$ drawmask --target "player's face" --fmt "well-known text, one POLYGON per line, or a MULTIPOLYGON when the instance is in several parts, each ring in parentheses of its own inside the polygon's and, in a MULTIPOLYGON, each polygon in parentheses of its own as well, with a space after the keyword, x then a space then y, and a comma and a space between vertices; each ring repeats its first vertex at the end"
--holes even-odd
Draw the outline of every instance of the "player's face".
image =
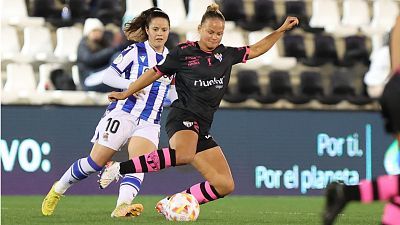
POLYGON ((148 34, 148 39, 151 46, 157 50, 162 50, 168 38, 169 32, 169 24, 167 19, 161 17, 157 17, 152 19, 149 25, 148 29, 146 29, 146 33, 148 34))
POLYGON ((224 31, 224 27, 225 23, 223 20, 216 18, 209 18, 204 21, 203 24, 201 24, 199 28, 200 38, 201 45, 205 46, 209 51, 214 50, 220 43, 221 42, 224 31))

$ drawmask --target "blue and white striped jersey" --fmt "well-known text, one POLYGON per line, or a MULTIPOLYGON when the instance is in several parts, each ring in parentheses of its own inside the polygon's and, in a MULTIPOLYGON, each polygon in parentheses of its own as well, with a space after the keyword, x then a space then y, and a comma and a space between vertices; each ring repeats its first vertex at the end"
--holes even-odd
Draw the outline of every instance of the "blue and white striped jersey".
MULTIPOLYGON (((145 94, 141 96, 143 97, 138 99, 132 96, 131 96, 124 100, 120 100, 113 102, 108 106, 107 110, 119 109, 129 113, 141 119, 159 124, 164 101, 167 95, 172 79, 166 76, 163 76, 152 84, 145 88, 144 87, 145 94)), ((168 53, 168 49, 165 47, 162 54, 157 53, 149 44, 147 40, 146 42, 136 43, 129 46, 124 50, 121 53, 113 62, 110 67, 114 69, 121 77, 134 81, 141 76, 144 72, 158 64, 162 63, 168 53)))

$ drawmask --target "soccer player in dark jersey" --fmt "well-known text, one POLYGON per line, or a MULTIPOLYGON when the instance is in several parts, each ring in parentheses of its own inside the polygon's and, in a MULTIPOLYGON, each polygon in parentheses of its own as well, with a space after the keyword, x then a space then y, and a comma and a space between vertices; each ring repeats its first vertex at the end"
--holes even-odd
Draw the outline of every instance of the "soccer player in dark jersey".
MULTIPOLYGON (((375 200, 386 201, 390 201, 385 205, 382 221, 382 225, 400 225, 400 175, 383 175, 374 180, 362 180, 359 185, 345 185, 338 183, 333 183, 328 186, 326 193, 326 207, 323 216, 324 225, 329 225, 333 224, 337 216, 350 201, 358 201, 362 203, 369 203, 375 200)), ((398 142, 400 149, 400 16, 399 16, 393 29, 391 35, 391 41, 390 45, 392 74, 391 78, 386 85, 380 101, 382 108, 382 114, 384 118, 387 131, 395 136, 398 142)), ((396 162, 400 164, 399 158, 396 162)))
POLYGON ((144 172, 153 172, 173 166, 192 164, 202 175, 206 181, 194 185, 185 191, 194 195, 200 204, 215 200, 231 193, 234 189, 234 181, 227 161, 220 146, 216 142, 209 132, 213 121, 213 116, 219 105, 228 85, 231 71, 233 65, 260 56, 269 50, 284 34, 288 30, 299 24, 299 20, 295 17, 287 17, 282 26, 272 33, 253 45, 238 48, 228 47, 220 44, 224 31, 225 20, 217 4, 211 4, 202 17, 201 24, 197 27, 200 34, 200 40, 196 42, 187 42, 179 45, 168 54, 164 63, 153 68, 142 75, 139 79, 132 83, 127 91, 121 92, 112 92, 109 96, 109 100, 124 99, 137 92, 161 77, 176 74, 175 82, 178 99, 173 102, 167 121, 166 126, 170 147, 158 150, 121 163, 110 163, 100 176, 100 187, 105 188, 122 174, 144 172))

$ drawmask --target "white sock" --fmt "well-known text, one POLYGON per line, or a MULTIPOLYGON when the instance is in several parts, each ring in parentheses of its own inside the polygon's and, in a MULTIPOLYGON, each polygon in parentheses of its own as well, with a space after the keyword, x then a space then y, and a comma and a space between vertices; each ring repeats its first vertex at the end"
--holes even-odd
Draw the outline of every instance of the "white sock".
POLYGON ((131 204, 133 200, 136 196, 140 190, 141 184, 144 178, 144 173, 132 173, 128 174, 125 174, 125 175, 120 185, 119 194, 117 202, 117 206, 118 206, 123 203, 131 204))
POLYGON ((68 188, 70 188, 73 184, 78 182, 86 178, 91 174, 96 172, 101 171, 102 167, 98 166, 92 159, 89 155, 87 158, 83 158, 79 159, 73 163, 70 167, 64 174, 57 183, 55 187, 55 191, 60 194, 64 194, 68 188))

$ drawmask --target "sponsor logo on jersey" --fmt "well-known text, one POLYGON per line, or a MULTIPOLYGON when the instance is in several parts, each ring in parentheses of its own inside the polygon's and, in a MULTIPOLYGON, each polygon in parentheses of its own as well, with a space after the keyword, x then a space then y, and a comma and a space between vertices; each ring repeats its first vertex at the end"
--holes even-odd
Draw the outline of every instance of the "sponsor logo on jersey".
POLYGON ((207 139, 209 139, 213 136, 209 135, 206 135, 205 138, 207 139))
POLYGON ((141 56, 139 57, 142 62, 144 62, 146 58, 146 56, 141 56))
POLYGON ((183 124, 187 127, 189 128, 193 126, 194 122, 187 121, 183 121, 183 124))
POLYGON ((224 76, 220 78, 213 77, 215 78, 208 80, 195 80, 194 82, 194 86, 204 87, 215 86, 215 88, 219 89, 223 88, 224 82, 224 76))
POLYGON ((220 61, 221 63, 223 58, 223 57, 221 53, 218 53, 214 54, 214 57, 220 61))

